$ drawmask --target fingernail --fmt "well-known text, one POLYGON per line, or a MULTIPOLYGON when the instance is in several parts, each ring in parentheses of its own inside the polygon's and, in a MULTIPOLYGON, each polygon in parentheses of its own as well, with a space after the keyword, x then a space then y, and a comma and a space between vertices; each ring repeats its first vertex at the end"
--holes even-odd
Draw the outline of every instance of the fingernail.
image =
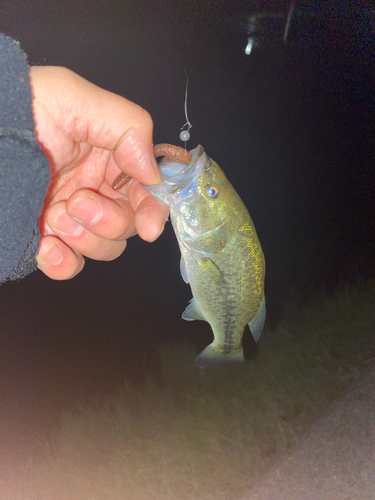
POLYGON ((83 197, 78 199, 72 203, 69 207, 68 214, 80 223, 87 223, 92 224, 96 223, 99 219, 101 215, 101 210, 99 205, 91 198, 87 197, 83 197))
POLYGON ((52 225, 52 229, 66 235, 72 236, 76 236, 80 234, 84 229, 82 225, 78 223, 69 216, 65 210, 63 210, 57 214, 54 220, 52 225))
POLYGON ((57 265, 62 261, 63 257, 62 251, 58 245, 54 243, 53 243, 44 249, 42 247, 42 252, 37 255, 36 258, 37 262, 40 263, 44 262, 50 265, 57 265))

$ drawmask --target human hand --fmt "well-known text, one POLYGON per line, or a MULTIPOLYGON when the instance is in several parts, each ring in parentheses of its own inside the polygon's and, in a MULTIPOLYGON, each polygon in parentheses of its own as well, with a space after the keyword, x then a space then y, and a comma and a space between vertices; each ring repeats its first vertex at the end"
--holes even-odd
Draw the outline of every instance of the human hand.
POLYGON ((153 184, 161 182, 160 173, 153 153, 152 138, 152 120, 147 112, 135 104, 117 95, 99 88, 66 68, 56 67, 30 67, 30 75, 37 140, 48 158, 51 166, 51 182, 45 201, 40 221, 41 239, 37 259, 38 267, 50 278, 60 280, 69 279, 81 271, 84 265, 84 256, 98 260, 113 260, 125 250, 127 238, 136 234, 147 241, 152 242, 161 234, 168 214, 168 207, 145 191, 140 183, 153 184), (133 178, 119 191, 112 190, 111 184, 121 170, 133 178))

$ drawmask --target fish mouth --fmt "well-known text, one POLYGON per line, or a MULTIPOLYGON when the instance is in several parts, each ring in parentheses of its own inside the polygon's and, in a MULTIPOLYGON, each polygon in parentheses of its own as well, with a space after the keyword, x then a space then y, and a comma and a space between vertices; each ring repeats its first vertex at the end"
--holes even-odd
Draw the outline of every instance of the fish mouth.
POLYGON ((184 165, 180 163, 167 161, 161 161, 159 164, 162 180, 161 184, 151 185, 142 185, 148 192, 157 198, 166 203, 170 206, 178 210, 178 206, 180 202, 189 200, 193 197, 197 195, 196 180, 201 173, 210 167, 210 163, 209 159, 205 153, 203 146, 199 145, 196 148, 190 151, 192 158, 188 165, 184 165))

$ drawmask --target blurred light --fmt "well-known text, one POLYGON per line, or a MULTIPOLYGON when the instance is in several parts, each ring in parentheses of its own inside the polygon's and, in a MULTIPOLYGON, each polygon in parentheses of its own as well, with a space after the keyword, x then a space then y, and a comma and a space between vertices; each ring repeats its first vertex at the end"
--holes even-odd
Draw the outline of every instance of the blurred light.
POLYGON ((245 54, 248 55, 251 53, 254 43, 254 39, 252 37, 248 37, 248 41, 247 45, 245 49, 245 54))

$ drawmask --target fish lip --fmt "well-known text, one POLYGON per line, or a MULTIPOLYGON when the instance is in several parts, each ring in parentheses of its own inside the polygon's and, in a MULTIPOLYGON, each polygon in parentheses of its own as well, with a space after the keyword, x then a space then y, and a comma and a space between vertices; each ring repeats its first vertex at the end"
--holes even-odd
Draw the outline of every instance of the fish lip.
MULTIPOLYGON (((181 191, 185 187, 198 175, 204 170, 205 162, 207 157, 206 157, 203 146, 198 145, 195 149, 191 150, 192 158, 188 165, 184 169, 177 173, 166 178, 163 183, 167 189, 168 193, 174 195, 177 191, 181 191), (198 161, 201 159, 202 157, 202 161, 198 161)), ((162 173, 168 168, 170 168, 170 163, 166 164, 163 170, 163 162, 161 162, 160 167, 162 173)))
POLYGON ((203 171, 210 167, 211 163, 205 153, 203 146, 199 145, 196 148, 191 150, 192 158, 188 165, 180 171, 180 169, 185 166, 179 163, 169 162, 161 162, 159 165, 163 181, 159 184, 153 185, 142 185, 146 190, 172 207, 176 209, 180 201, 187 201, 188 197, 193 196, 195 192, 194 188, 190 189, 191 193, 187 192, 178 199, 178 193, 188 186, 203 171), (168 173, 174 171, 175 169, 176 173, 168 173))
MULTIPOLYGON (((168 177, 164 182, 171 185, 176 185, 181 186, 181 178, 186 176, 186 174, 190 174, 188 178, 191 178, 192 171, 194 166, 196 165, 199 160, 203 155, 206 157, 204 149, 202 145, 198 145, 195 149, 191 150, 190 153, 192 157, 188 165, 182 170, 176 174, 168 177)), ((198 166, 199 170, 204 167, 204 163, 198 166)), ((159 165, 162 171, 163 169, 163 161, 159 165)), ((196 174, 194 171, 194 177, 196 174)))

